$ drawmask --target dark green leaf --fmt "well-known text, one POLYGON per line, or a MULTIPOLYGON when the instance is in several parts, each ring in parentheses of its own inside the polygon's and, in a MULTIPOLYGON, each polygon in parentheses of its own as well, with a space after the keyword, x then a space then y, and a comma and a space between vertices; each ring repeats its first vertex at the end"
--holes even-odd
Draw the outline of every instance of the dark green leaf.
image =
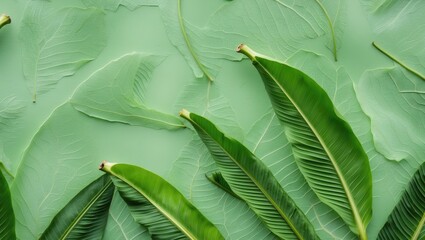
POLYGON ((108 174, 105 174, 80 191, 57 215, 56 215, 41 237, 41 239, 50 239, 54 240, 61 239, 102 239, 108 216, 109 207, 111 202, 114 190, 114 186, 108 174))
POLYGON ((219 130, 208 120, 198 115, 182 110, 180 114, 190 122, 194 127, 203 141, 210 151, 219 168, 222 175, 232 190, 234 192, 244 200, 263 221, 271 231, 279 237, 285 239, 318 239, 318 238, 311 224, 302 212, 298 208, 266 166, 253 154, 244 146, 236 140, 228 137, 219 130))
POLYGON ((235 197, 239 199, 241 198, 236 194, 233 191, 222 175, 219 171, 214 171, 216 172, 211 172, 206 174, 207 179, 212 183, 226 192, 235 197))
POLYGON ((372 180, 368 157, 349 125, 343 120, 325 91, 311 78, 302 72, 287 65, 270 59, 255 52, 245 45, 241 45, 237 50, 250 58, 260 74, 270 98, 274 109, 285 129, 285 133, 292 147, 296 162, 311 188, 315 191, 319 199, 337 212, 354 233, 358 234, 361 239, 367 239, 366 232, 366 227, 372 217, 372 180))
POLYGON ((8 184, 2 173, 2 171, 0 171, 0 239, 4 239, 11 240, 16 239, 15 230, 15 220, 14 213, 12 205, 10 193, 8 184))
POLYGON ((425 238, 425 228, 424 230, 425 222, 425 164, 423 164, 413 176, 406 190, 402 196, 400 201, 395 208, 389 217, 387 222, 378 235, 378 239, 389 239, 393 240, 404 239, 416 240, 425 238))
POLYGON ((101 170, 105 171, 113 176, 113 180, 121 196, 128 205, 132 214, 136 221, 148 228, 153 239, 179 239, 183 238, 198 239, 224 239, 218 229, 195 208, 179 191, 166 181, 157 175, 140 167, 126 164, 119 164, 104 162, 101 166, 101 170))

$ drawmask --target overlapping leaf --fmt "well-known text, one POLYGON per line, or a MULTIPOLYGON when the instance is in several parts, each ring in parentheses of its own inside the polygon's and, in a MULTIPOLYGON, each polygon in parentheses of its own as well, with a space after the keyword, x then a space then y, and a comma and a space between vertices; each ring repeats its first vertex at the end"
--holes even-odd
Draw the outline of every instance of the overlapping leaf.
POLYGON ((192 239, 224 239, 216 227, 207 219, 175 188, 169 183, 157 175, 140 167, 126 164, 118 164, 105 162, 101 165, 100 169, 112 175, 114 183, 121 195, 128 205, 136 221, 148 228, 152 237, 156 239, 178 239, 186 237, 192 239))
POLYGON ((114 194, 109 212, 109 216, 103 239, 108 240, 112 240, 121 239, 126 240, 147 239, 151 239, 150 235, 145 227, 144 227, 135 221, 134 220, 128 207, 117 191, 114 194))
POLYGON ((425 238, 425 164, 422 164, 421 166, 413 176, 410 182, 402 196, 400 201, 395 208, 389 217, 387 222, 378 235, 378 239, 408 239, 417 240, 425 238))
POLYGON ((159 112, 151 109, 144 104, 145 100, 146 88, 149 84, 152 72, 162 62, 163 58, 159 56, 147 55, 136 53, 132 53, 124 56, 110 63, 95 73, 80 86, 76 91, 70 101, 76 109, 90 116, 112 122, 117 122, 154 128, 171 129, 183 128, 184 126, 178 118, 171 115, 159 112))
POLYGON ((108 174, 104 174, 82 190, 55 216, 47 229, 45 230, 40 239, 49 239, 53 240, 62 239, 102 239, 108 217, 109 207, 111 203, 114 190, 114 186, 108 174))
POLYGON ((361 145, 350 127, 340 116, 336 111, 329 97, 324 90, 307 75, 285 64, 260 56, 245 45, 240 45, 239 50, 250 58, 262 77, 276 113, 279 119, 284 125, 286 135, 291 143, 297 164, 310 186, 322 201, 336 211, 350 227, 353 232, 359 235, 361 239, 366 239, 366 227, 372 216, 372 178, 368 158, 361 145))
POLYGON ((52 89, 57 82, 64 77, 72 75, 81 67, 88 62, 96 58, 105 46, 106 41, 104 19, 101 11, 91 8, 85 9, 74 7, 64 8, 59 10, 49 5, 50 3, 46 1, 30 1, 26 7, 23 19, 21 24, 20 35, 22 43, 23 72, 33 95, 33 101, 36 101, 37 96, 52 89))
POLYGON ((272 232, 280 238, 287 239, 314 239, 318 238, 313 229, 310 223, 302 212, 297 207, 290 197, 286 193, 265 165, 244 146, 236 140, 229 138, 221 132, 208 120, 198 115, 182 110, 180 114, 192 124, 212 155, 224 178, 234 192, 244 200, 250 207, 262 220, 272 232))
POLYGON ((0 239, 9 239, 11 240, 16 239, 15 228, 15 218, 10 195, 9 186, 1 171, 0 172, 0 227, 0 239))

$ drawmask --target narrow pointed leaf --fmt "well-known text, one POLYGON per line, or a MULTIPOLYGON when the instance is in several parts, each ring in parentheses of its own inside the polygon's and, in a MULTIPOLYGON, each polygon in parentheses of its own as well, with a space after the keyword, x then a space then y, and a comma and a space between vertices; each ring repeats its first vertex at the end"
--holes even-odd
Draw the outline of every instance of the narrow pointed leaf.
POLYGON ((153 239, 179 239, 183 238, 196 239, 224 239, 216 227, 207 219, 174 187, 169 183, 157 175, 140 167, 126 164, 118 164, 105 162, 101 165, 100 169, 112 175, 112 178, 121 196, 128 205, 133 216, 136 221, 148 228, 153 239))
POLYGON ((40 239, 50 239, 54 240, 61 239, 102 239, 108 217, 108 213, 114 190, 114 186, 108 174, 105 174, 80 191, 58 214, 57 214, 43 234, 40 239))
POLYGON ((222 175, 219 171, 214 171, 216 172, 211 172, 206 174, 206 178, 212 183, 223 190, 224 191, 237 198, 240 199, 240 197, 236 194, 233 191, 222 175))
POLYGON ((15 230, 15 220, 14 213, 11 200, 11 197, 8 184, 2 173, 2 171, 0 171, 0 239, 12 239, 10 240, 16 239, 15 230))
POLYGON ((400 201, 395 208, 389 217, 387 222, 381 230, 378 236, 379 240, 389 239, 393 240, 402 239, 407 239, 416 240, 425 238, 425 164, 423 164, 413 176, 406 190, 402 196, 400 201))
POLYGON ((326 92, 312 79, 302 72, 289 66, 260 55, 253 51, 245 45, 241 45, 237 50, 250 58, 260 74, 270 98, 274 109, 285 129, 285 133, 292 146, 294 156, 298 166, 310 186, 317 195, 319 199, 337 212, 354 233, 358 234, 361 239, 366 239, 366 227, 372 217, 372 182, 371 171, 367 155, 349 125, 340 116, 326 92))
POLYGON ((180 114, 191 123, 203 141, 210 151, 222 175, 232 190, 246 202, 250 207, 263 221, 274 234, 283 239, 318 239, 318 238, 311 224, 283 189, 267 167, 252 153, 243 145, 236 140, 228 137, 219 130, 208 120, 198 115, 191 113, 186 110, 182 110, 180 114))

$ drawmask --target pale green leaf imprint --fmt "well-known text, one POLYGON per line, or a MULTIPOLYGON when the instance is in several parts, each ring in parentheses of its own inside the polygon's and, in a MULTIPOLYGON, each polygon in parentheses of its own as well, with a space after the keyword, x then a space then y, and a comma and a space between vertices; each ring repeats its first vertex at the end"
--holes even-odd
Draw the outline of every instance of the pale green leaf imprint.
POLYGON ((83 3, 87 6, 91 7, 95 7, 106 10, 116 12, 120 6, 123 6, 131 11, 144 6, 153 7, 154 7, 159 5, 159 0, 84 0, 83 3))
POLYGON ((425 80, 425 75, 423 75, 417 71, 408 66, 399 60, 394 56, 390 53, 388 52, 384 49, 378 44, 376 42, 372 42, 372 45, 378 50, 397 63, 403 67, 407 70, 419 77, 423 80, 425 80))
POLYGON ((8 183, 0 170, 0 200, 1 198, 0 205, 0 239, 8 239, 12 240, 16 239, 15 228, 15 217, 11 199, 11 197, 8 183))
POLYGON ((36 102, 37 96, 54 88, 58 81, 64 77, 73 75, 82 66, 96 58, 98 54, 102 51, 106 44, 105 27, 102 11, 93 8, 85 9, 73 7, 64 8, 59 10, 49 5, 51 3, 44 1, 30 1, 26 7, 21 25, 20 34, 22 45, 23 71, 29 87, 32 91, 33 102, 36 102))
POLYGON ((368 157, 350 126, 340 116, 335 109, 327 93, 312 79, 300 71, 285 64, 270 59, 255 52, 244 45, 240 45, 237 50, 246 55, 251 60, 263 79, 264 84, 269 95, 276 113, 285 128, 286 135, 291 143, 296 161, 301 171, 312 189, 322 201, 336 211, 350 227, 350 229, 362 239, 367 239, 366 227, 372 217, 372 180, 368 157))
POLYGON ((389 217, 387 222, 378 235, 378 240, 391 240, 404 239, 417 240, 425 238, 425 164, 422 164, 413 176, 408 185, 399 202, 389 217))
POLYGON ((42 235, 39 239, 48 240, 79 239, 102 239, 108 217, 109 209, 114 191, 114 186, 108 174, 104 174, 79 192, 78 194, 59 211, 42 235))
POLYGON ((319 239, 314 230, 311 224, 305 216, 282 188, 276 179, 262 162, 238 141, 225 135, 212 123, 208 120, 200 116, 183 109, 179 114, 191 123, 204 143, 208 148, 214 159, 221 173, 233 192, 243 199, 273 233, 278 237, 284 239, 319 239))
POLYGON ((372 128, 372 132, 377 150, 390 160, 400 161, 406 160, 413 164, 420 164, 425 161, 425 152, 422 150, 425 143, 425 85, 422 79, 398 66, 393 68, 372 70, 365 72, 362 76, 358 85, 357 95, 364 111, 371 118, 372 128))
POLYGON ((212 76, 208 73, 206 69, 200 61, 198 57, 195 53, 188 36, 186 30, 184 23, 184 20, 182 15, 181 0, 177 0, 178 2, 178 7, 177 11, 178 13, 178 17, 180 28, 182 34, 186 44, 189 51, 196 63, 208 80, 213 81, 213 80, 212 76))
POLYGON ((169 183, 159 176, 145 169, 133 165, 104 162, 100 165, 100 170, 104 171, 112 176, 113 181, 122 197, 129 207, 135 220, 146 227, 147 227, 153 239, 179 239, 183 238, 196 239, 224 239, 218 229, 174 187, 169 183))
POLYGON ((419 77, 425 80, 425 49, 423 46, 423 41, 425 38, 425 25, 423 21, 423 17, 425 13, 425 1, 397 1, 391 0, 373 1, 361 0, 367 11, 370 24, 375 32, 373 45, 384 54, 419 77))
POLYGON ((119 122, 131 125, 135 125, 160 129, 174 129, 185 128, 180 119, 172 115, 166 114, 149 108, 145 103, 145 97, 151 76, 156 67, 164 60, 164 57, 137 53, 131 53, 111 62, 96 72, 78 87, 70 101, 74 108, 90 116, 112 122, 119 122))
POLYGON ((322 3, 321 0, 315 0, 320 7, 322 9, 325 16, 329 25, 330 31, 331 31, 331 35, 333 50, 332 48, 333 52, 334 60, 336 61, 338 60, 337 55, 337 46, 335 32, 333 24, 328 13, 326 9, 322 3))
POLYGON ((87 117, 77 111, 69 104, 64 104, 56 109, 43 124, 31 140, 24 152, 16 175, 11 187, 11 191, 15 210, 17 235, 18 239, 39 239, 42 234, 56 214, 62 208, 83 188, 95 179, 99 174, 96 168, 99 156, 94 143, 94 129, 98 124, 87 121, 87 117))

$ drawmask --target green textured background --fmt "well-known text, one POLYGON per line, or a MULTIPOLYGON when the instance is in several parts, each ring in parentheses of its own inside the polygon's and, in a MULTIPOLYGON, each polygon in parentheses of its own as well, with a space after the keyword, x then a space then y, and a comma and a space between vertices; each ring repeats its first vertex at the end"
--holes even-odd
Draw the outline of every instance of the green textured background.
MULTIPOLYGON (((244 42, 257 51, 294 65, 313 77, 329 93, 335 105, 353 127, 370 157, 374 184, 373 218, 368 228, 369 239, 375 239, 414 171, 425 159, 423 148, 425 141, 425 81, 406 71, 372 47, 371 42, 376 40, 419 72, 425 72, 425 56, 423 48, 425 23, 419 21, 425 12, 424 1, 366 1, 358 0, 322 1, 335 25, 338 48, 338 62, 333 62, 330 33, 325 16, 315 1, 290 1, 256 0, 182 0, 182 12, 191 42, 201 61, 216 78, 211 85, 192 62, 184 45, 175 46, 181 37, 177 18, 173 18, 165 8, 142 6, 132 10, 122 6, 115 11, 104 10, 102 17, 106 27, 106 46, 94 60, 81 67, 72 76, 64 77, 48 92, 38 96, 37 103, 32 103, 32 91, 23 75, 23 47, 31 38, 22 39, 21 31, 25 8, 29 1, 19 0, 7 0, 0 3, 0 13, 6 13, 12 17, 12 23, 0 30, 0 152, 0 158, 16 178, 11 180, 14 205, 17 221, 17 234, 20 239, 34 239, 39 237, 56 213, 82 188, 102 173, 96 169, 102 160, 136 164, 163 176, 184 193, 220 230, 227 239, 272 239, 273 237, 243 203, 226 195, 206 181, 203 174, 214 169, 211 158, 190 129, 168 131, 108 122, 86 116, 66 103, 79 85, 98 69, 128 53, 140 52, 166 56, 166 60, 154 70, 145 95, 145 104, 151 108, 177 116, 182 106, 193 112, 203 113, 226 131, 242 141, 271 167, 277 178, 310 219, 322 239, 355 239, 354 235, 329 208, 318 202, 301 177, 293 162, 289 146, 275 117, 270 111, 271 106, 258 74, 248 60, 242 60, 234 51, 238 43, 244 42), (11 106, 3 103, 8 99, 13 99, 11 106)), ((119 198, 114 198, 105 235, 105 239, 149 239, 146 230, 132 222, 126 206, 119 198)), ((53 12, 67 6, 85 7, 82 1, 53 1, 47 3, 53 12)), ((177 1, 159 1, 165 6, 177 6, 177 1)))

